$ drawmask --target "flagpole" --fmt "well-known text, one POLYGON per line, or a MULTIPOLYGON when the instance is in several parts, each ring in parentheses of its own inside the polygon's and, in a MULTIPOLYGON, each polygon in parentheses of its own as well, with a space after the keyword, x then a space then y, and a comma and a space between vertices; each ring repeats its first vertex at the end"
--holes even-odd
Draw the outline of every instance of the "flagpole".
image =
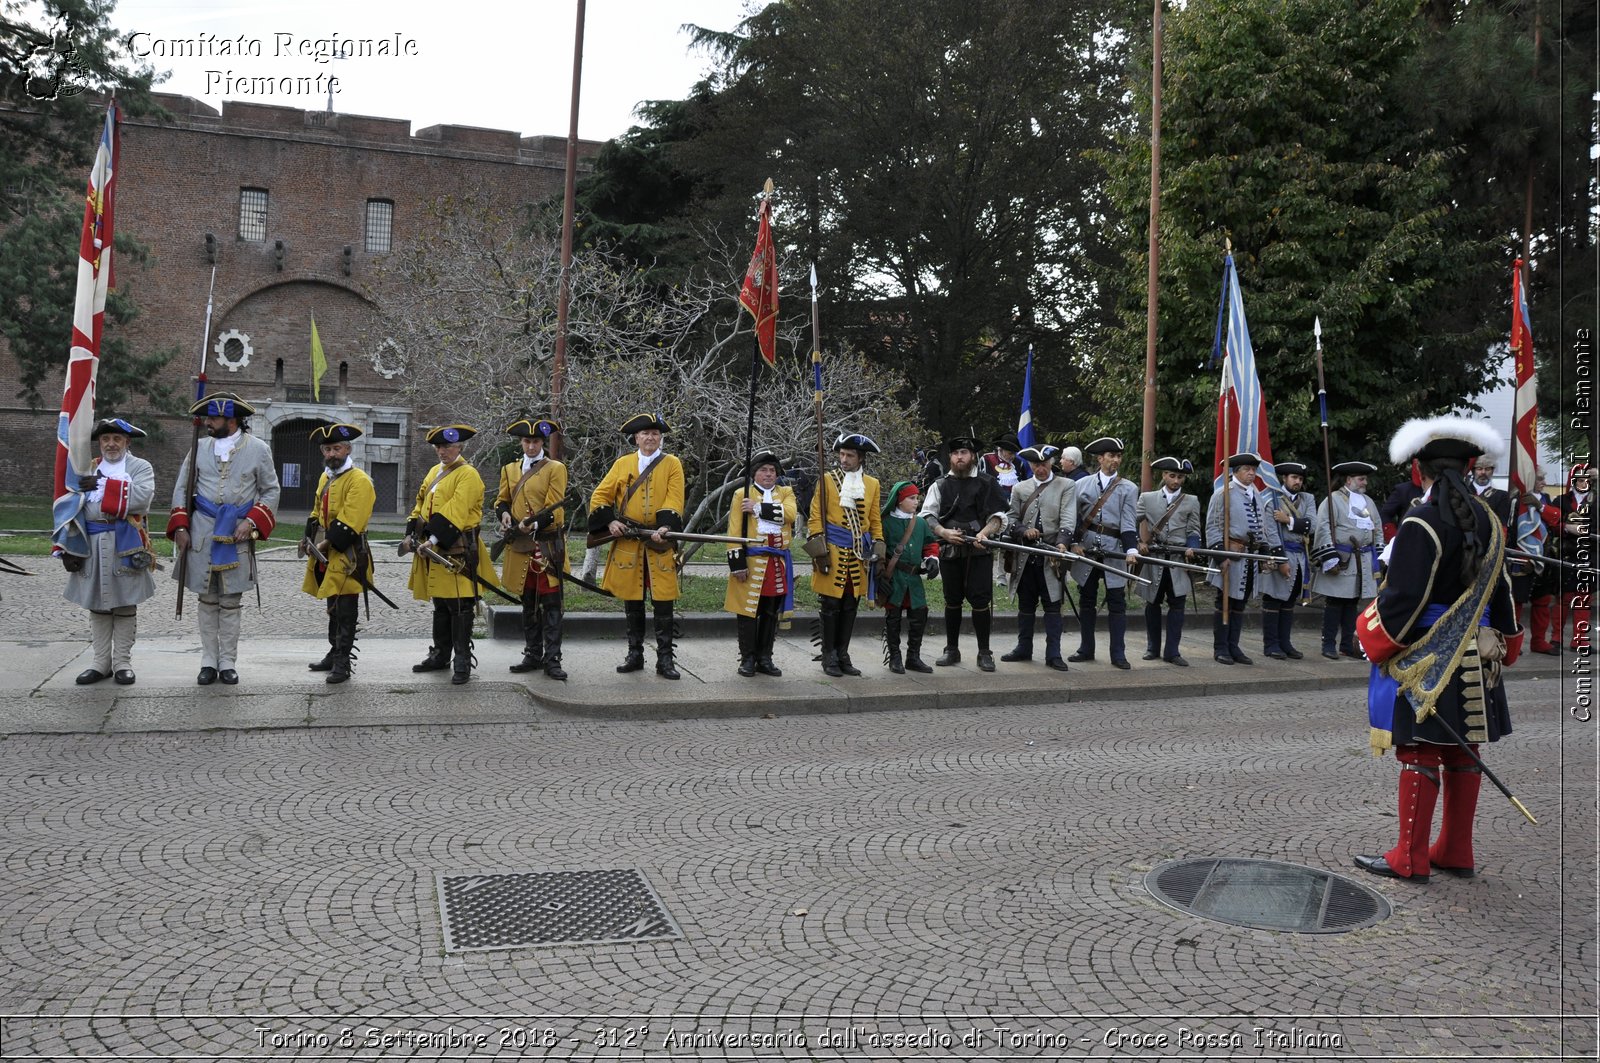
MULTIPOLYGON (((559 275, 556 337, 552 361, 551 402, 551 418, 560 423, 566 375, 566 353, 571 284, 570 278, 574 230, 576 162, 586 0, 576 0, 575 33, 569 127, 566 149, 561 248, 559 275)), ((553 460, 562 458, 562 433, 558 431, 549 440, 553 460)))
POLYGON ((818 282, 815 264, 813 261, 810 272, 812 332, 813 403, 817 438, 817 476, 813 490, 820 490, 824 472, 825 450, 823 413, 822 360, 820 349, 818 282))
POLYGON ((1150 465, 1154 458, 1156 407, 1159 242, 1158 229, 1160 190, 1160 149, 1162 61, 1162 0, 1154 0, 1152 39, 1152 109, 1150 198, 1148 250, 1146 355, 1142 440, 1141 491, 1152 490, 1152 473, 1150 465))
MULTIPOLYGON (((213 261, 209 286, 201 346, 199 371, 196 378, 195 405, 204 400, 207 382, 206 370, 211 324, 214 304, 213 300, 217 264, 213 261)), ((188 458, 188 473, 185 492, 185 511, 192 516, 195 506, 198 447, 204 418, 198 414, 193 417, 191 446, 188 458)), ((183 612, 183 605, 189 549, 178 549, 174 542, 177 589, 176 602, 176 616, 181 619, 183 612)))
MULTIPOLYGON (((756 315, 752 312, 753 323, 758 327, 753 329, 749 401, 745 447, 744 500, 748 501, 751 496, 754 424, 755 410, 757 396, 759 367, 763 357, 760 340, 761 332, 756 315)), ((770 199, 774 190, 774 184, 770 176, 764 183, 761 209, 757 216, 771 217, 765 213, 770 210, 770 199)), ((740 536, 748 539, 750 516, 748 510, 744 510, 740 536)))
MULTIPOLYGON (((1231 501, 1229 493, 1231 477, 1227 462, 1228 454, 1219 454, 1220 473, 1222 478, 1222 530, 1223 538, 1222 549, 1231 550, 1231 501)), ((1222 622, 1225 629, 1231 617, 1231 559, 1224 558, 1219 565, 1222 622)), ((1219 332, 1224 327, 1222 315, 1226 312, 1230 283, 1237 283, 1231 259, 1231 238, 1225 237, 1225 266, 1218 326, 1219 332)), ((1225 361, 1221 390, 1219 396, 1218 452, 1230 449, 1226 442, 1227 424, 1227 362, 1225 361)))
POLYGON ((1320 315, 1314 319, 1315 355, 1318 383, 1318 396, 1320 424, 1324 454, 1325 489, 1330 499, 1332 491, 1330 433, 1321 336, 1320 315))

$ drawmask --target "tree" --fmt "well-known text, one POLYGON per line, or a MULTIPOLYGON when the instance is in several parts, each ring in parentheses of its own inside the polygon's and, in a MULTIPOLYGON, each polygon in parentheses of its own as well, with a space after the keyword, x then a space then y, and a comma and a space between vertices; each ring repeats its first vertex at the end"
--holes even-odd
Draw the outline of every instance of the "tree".
MULTIPOLYGON (((84 188, 98 142, 105 93, 113 91, 128 114, 153 110, 149 92, 154 72, 133 65, 125 41, 108 23, 112 5, 78 0, 45 0, 35 21, 23 18, 30 7, 8 1, 0 11, 0 203, 0 330, 21 368, 18 395, 36 409, 44 404, 41 386, 65 367, 71 333, 84 188)), ((172 403, 171 388, 158 383, 158 370, 174 355, 172 350, 135 355, 115 328, 137 315, 132 301, 113 292, 108 298, 97 393, 102 408, 120 407, 137 394, 163 409, 172 403)), ((118 232, 114 250, 124 263, 141 258, 144 251, 129 232, 118 232)))
MULTIPOLYGON (((1416 120, 1414 75, 1426 28, 1411 0, 1381 0, 1357 6, 1334 0, 1198 0, 1171 14, 1165 46, 1160 287, 1161 388, 1157 417, 1159 450, 1188 454, 1204 465, 1214 442, 1217 369, 1202 367, 1215 330, 1224 240, 1231 238, 1268 408, 1275 457, 1320 454, 1312 325, 1322 319, 1334 456, 1378 459, 1394 427, 1409 416, 1446 411, 1487 388, 1492 369, 1487 349, 1509 321, 1483 307, 1463 313, 1464 294, 1500 274, 1492 240, 1476 226, 1457 223, 1451 183, 1462 153, 1416 120)), ((1109 425, 1137 423, 1143 347, 1149 155, 1147 135, 1108 160, 1125 255, 1121 276, 1123 323, 1099 360, 1109 425)), ((1148 115, 1148 89, 1140 89, 1139 106, 1148 115)))

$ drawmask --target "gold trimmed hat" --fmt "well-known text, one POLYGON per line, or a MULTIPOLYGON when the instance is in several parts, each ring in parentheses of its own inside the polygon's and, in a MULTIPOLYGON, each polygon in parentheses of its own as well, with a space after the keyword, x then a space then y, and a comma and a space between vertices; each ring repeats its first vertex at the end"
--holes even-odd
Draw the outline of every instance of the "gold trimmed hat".
POLYGON ((465 443, 477 434, 477 430, 470 426, 462 424, 435 427, 426 433, 425 438, 428 443, 435 446, 445 446, 465 443))
POLYGON ((346 423, 336 423, 320 426, 312 430, 310 434, 310 439, 319 445, 349 443, 364 434, 362 429, 354 425, 346 423))

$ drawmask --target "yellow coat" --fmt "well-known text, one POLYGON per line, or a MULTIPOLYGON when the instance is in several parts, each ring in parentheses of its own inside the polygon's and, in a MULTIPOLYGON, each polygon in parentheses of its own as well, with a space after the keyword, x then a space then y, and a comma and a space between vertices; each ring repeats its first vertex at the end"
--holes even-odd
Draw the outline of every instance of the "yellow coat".
MULTIPOLYGON (((539 463, 532 475, 523 483, 522 462, 520 458, 502 467, 495 499, 496 514, 508 509, 514 521, 519 521, 563 499, 568 487, 568 470, 563 463, 548 458, 539 463)), ((570 573, 570 558, 565 548, 565 510, 558 508, 543 524, 537 534, 539 554, 546 565, 550 553, 559 549, 563 571, 570 573), (555 530, 554 538, 547 538, 547 528, 555 530)), ((508 546, 502 556, 502 585, 516 595, 525 587, 530 560, 536 555, 517 551, 508 546)))
MULTIPOLYGON (((746 559, 745 579, 739 579, 730 573, 723 609, 747 617, 755 617, 768 565, 782 564, 782 560, 768 555, 748 555, 746 559)), ((745 488, 734 492, 726 535, 739 537, 760 538, 755 515, 750 513, 747 532, 744 512, 739 508, 746 495, 745 488)), ((786 548, 791 545, 792 533, 797 517, 797 504, 792 487, 778 485, 774 490, 774 500, 782 506, 782 545, 786 548)), ((759 501, 764 496, 760 487, 752 485, 749 490, 751 497, 759 501)), ((729 545, 729 554, 742 550, 742 546, 729 545)))
MULTIPOLYGON (((651 598, 658 601, 675 600, 679 595, 679 584, 673 550, 647 549, 642 540, 620 539, 611 543, 602 586, 621 600, 643 600, 645 593, 645 574, 647 565, 651 598)), ((644 484, 635 490, 618 516, 652 529, 665 525, 681 528, 685 501, 684 472, 680 461, 675 455, 662 454, 656 461, 659 465, 644 484)), ((590 512, 619 505, 638 474, 638 453, 630 452, 616 460, 591 497, 590 512)))
MULTIPOLYGON (((867 581, 867 558, 861 557, 858 552, 830 544, 828 553, 829 571, 825 574, 813 569, 813 589, 820 595, 837 598, 843 597, 847 576, 854 594, 870 598, 873 592, 867 581)), ((822 534, 826 523, 849 527, 840 504, 839 492, 840 474, 836 470, 822 478, 814 491, 807 531, 812 535, 822 534), (825 497, 826 511, 822 508, 825 497)), ((855 527, 869 534, 875 543, 884 541, 880 501, 880 482, 873 476, 863 475, 865 497, 857 503, 852 518, 855 527)))
MULTIPOLYGON (((460 459, 446 474, 443 465, 435 465, 423 479, 409 520, 418 522, 414 535, 419 543, 428 539, 427 525, 434 516, 441 517, 465 536, 469 532, 475 548, 477 574, 481 583, 496 583, 493 567, 480 533, 484 495, 484 485, 481 476, 469 462, 460 459)), ((414 556, 408 585, 415 599, 424 601, 434 598, 470 598, 479 594, 469 577, 452 573, 443 566, 431 563, 419 554, 414 556)), ((461 549, 463 544, 458 541, 440 553, 461 549)))
MULTIPOLYGON (((358 468, 352 468, 330 482, 330 473, 324 469, 319 482, 312 516, 321 527, 323 536, 335 520, 359 534, 365 534, 375 505, 375 488, 369 474, 358 468)), ((320 546, 329 561, 328 569, 319 581, 316 560, 308 558, 301 590, 320 599, 360 593, 363 587, 353 576, 356 560, 356 547, 340 550, 325 542, 320 546)), ((369 584, 373 576, 372 559, 367 550, 365 574, 369 584)))

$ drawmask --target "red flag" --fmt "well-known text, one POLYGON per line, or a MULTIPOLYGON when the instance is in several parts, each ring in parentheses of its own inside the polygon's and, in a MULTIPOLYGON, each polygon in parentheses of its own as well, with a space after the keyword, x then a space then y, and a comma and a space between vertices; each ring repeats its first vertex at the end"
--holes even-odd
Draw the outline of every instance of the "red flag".
POLYGON ((776 322, 778 310, 778 282, 776 257, 770 227, 770 194, 763 198, 760 209, 757 242, 740 292, 740 305, 751 313, 761 355, 770 367, 776 365, 776 322))
POLYGON ((86 206, 78 256, 78 277, 71 342, 58 427, 58 439, 53 484, 55 497, 53 541, 58 549, 86 556, 88 536, 78 520, 83 500, 78 488, 78 478, 91 468, 90 435, 94 420, 95 388, 106 301, 112 273, 114 182, 118 142, 116 102, 112 100, 107 107, 102 134, 87 186, 86 206))
POLYGON ((1513 283, 1513 316, 1510 345, 1515 361, 1515 392, 1513 410, 1512 459, 1509 474, 1509 485, 1512 496, 1519 501, 1524 493, 1532 490, 1537 468, 1537 439, 1536 434, 1538 415, 1535 366, 1527 304, 1522 282, 1523 261, 1519 258, 1514 262, 1513 283))

